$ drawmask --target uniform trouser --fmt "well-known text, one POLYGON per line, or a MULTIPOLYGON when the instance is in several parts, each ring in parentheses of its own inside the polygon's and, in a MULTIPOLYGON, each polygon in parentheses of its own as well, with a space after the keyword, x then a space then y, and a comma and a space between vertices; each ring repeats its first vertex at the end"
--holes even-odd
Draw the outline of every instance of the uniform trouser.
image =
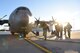
POLYGON ((66 35, 66 30, 64 30, 64 35, 66 35))
POLYGON ((63 34, 61 33, 64 31, 60 31, 60 37, 61 39, 63 34))
POLYGON ((68 30, 68 36, 70 39, 71 34, 71 30, 68 30))
POLYGON ((56 34, 59 39, 59 31, 56 31, 56 34))
POLYGON ((43 31, 43 35, 46 41, 47 37, 47 30, 44 29, 43 31))
POLYGON ((67 37, 67 33, 66 35, 67 30, 64 30, 64 34, 66 38, 67 37))

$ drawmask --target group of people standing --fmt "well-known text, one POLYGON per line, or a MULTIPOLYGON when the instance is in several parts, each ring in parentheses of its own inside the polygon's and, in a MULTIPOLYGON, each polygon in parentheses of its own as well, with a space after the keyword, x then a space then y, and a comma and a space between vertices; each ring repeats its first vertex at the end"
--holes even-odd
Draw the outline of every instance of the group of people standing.
MULTIPOLYGON (((55 21, 54 23, 55 29, 54 31, 54 28, 51 32, 51 35, 55 34, 57 38, 58 38, 62 39, 63 35, 63 30, 64 32, 65 37, 69 36, 67 37, 70 38, 72 25, 68 22, 67 23, 64 27, 62 24, 61 24, 55 21)), ((48 25, 44 20, 44 22, 39 20, 35 18, 36 19, 35 23, 36 25, 36 29, 38 29, 40 27, 43 29, 43 35, 45 40, 47 40, 47 32, 50 32, 50 29, 48 25), (40 24, 40 25, 39 26, 39 24, 40 24), (37 28, 37 27, 38 27, 38 28, 37 28)), ((39 36, 39 30, 36 30, 36 33, 33 32, 35 31, 31 31, 36 35, 39 36)))
POLYGON ((53 29, 51 34, 54 34, 54 32, 57 38, 61 38, 62 40, 63 35, 63 31, 66 38, 68 36, 69 39, 71 35, 71 30, 72 26, 69 22, 64 26, 61 24, 57 22, 55 25, 55 30, 53 32, 53 29))

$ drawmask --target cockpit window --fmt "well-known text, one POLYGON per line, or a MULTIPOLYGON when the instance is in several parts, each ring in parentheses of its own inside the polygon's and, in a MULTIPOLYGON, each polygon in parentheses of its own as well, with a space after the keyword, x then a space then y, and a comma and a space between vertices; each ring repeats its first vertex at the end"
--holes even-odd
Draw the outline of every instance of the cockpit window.
POLYGON ((16 12, 17 14, 19 10, 26 10, 28 9, 24 7, 20 7, 16 9, 18 10, 16 12))
POLYGON ((18 10, 26 10, 28 8, 22 7, 18 8, 16 9, 18 10))

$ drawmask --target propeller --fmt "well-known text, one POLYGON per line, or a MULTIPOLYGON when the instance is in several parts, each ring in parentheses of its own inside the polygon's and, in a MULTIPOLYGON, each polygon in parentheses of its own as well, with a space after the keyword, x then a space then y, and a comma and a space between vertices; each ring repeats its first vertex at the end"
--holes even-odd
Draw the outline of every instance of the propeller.
POLYGON ((1 19, 0 17, 0 20, 7 16, 8 15, 4 15, 1 19))
POLYGON ((35 16, 34 18, 37 20, 37 18, 35 16))

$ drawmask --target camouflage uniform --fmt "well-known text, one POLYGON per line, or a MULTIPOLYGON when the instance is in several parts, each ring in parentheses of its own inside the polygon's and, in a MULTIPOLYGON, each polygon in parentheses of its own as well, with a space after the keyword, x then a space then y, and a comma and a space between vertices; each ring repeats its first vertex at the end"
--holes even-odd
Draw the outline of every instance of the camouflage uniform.
POLYGON ((49 31, 49 29, 48 25, 44 22, 41 24, 41 27, 43 27, 43 36, 45 37, 45 41, 47 37, 47 31, 49 31))
POLYGON ((71 29, 72 27, 70 23, 66 23, 68 24, 64 27, 65 34, 66 36, 66 30, 68 34, 69 39, 71 34, 71 29))

